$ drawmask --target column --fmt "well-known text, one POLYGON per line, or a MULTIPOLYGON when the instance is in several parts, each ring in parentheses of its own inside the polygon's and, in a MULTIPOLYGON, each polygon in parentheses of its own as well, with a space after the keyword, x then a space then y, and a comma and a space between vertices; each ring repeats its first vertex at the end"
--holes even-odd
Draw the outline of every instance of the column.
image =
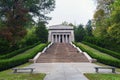
POLYGON ((75 39, 74 34, 74 30, 72 30, 71 33, 71 41, 74 41, 74 37, 75 39))
POLYGON ((62 35, 62 41, 64 44, 64 35, 62 35))
POLYGON ((59 35, 59 44, 60 42, 60 33, 59 35))
POLYGON ((54 36, 52 34, 51 38, 52 36, 52 42, 54 43, 53 39, 54 41, 54 36))
POLYGON ((69 35, 69 44, 72 40, 71 35, 69 35))
POLYGON ((68 35, 65 35, 66 43, 68 43, 67 36, 68 35))
POLYGON ((55 41, 57 44, 57 35, 54 36, 56 37, 55 41))

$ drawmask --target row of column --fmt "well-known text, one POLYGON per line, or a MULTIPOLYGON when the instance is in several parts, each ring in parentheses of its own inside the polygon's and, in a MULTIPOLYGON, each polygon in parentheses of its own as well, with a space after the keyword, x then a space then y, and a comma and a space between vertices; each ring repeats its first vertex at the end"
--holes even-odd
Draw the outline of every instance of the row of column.
POLYGON ((52 35, 52 42, 59 43, 69 43, 70 41, 70 35, 52 35))

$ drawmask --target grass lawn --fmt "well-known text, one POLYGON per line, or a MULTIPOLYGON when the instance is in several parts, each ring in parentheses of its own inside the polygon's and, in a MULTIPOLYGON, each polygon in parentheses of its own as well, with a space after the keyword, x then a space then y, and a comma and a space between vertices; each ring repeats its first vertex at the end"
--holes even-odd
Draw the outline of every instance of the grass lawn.
MULTIPOLYGON (((14 72, 10 69, 5 71, 0 72, 0 80, 43 80, 45 76, 45 74, 40 74, 42 73, 37 74, 23 73, 15 73, 17 74, 13 73, 14 72)), ((17 67, 24 67, 30 65, 30 63, 27 63, 25 64, 17 67)))
POLYGON ((120 80, 120 74, 87 74, 86 72, 85 76, 90 80, 120 80))
POLYGON ((98 56, 101 57, 105 57, 107 59, 120 60, 107 54, 99 51, 91 47, 81 43, 78 43, 78 45, 80 45, 86 49, 88 51, 93 52, 93 54, 98 56))

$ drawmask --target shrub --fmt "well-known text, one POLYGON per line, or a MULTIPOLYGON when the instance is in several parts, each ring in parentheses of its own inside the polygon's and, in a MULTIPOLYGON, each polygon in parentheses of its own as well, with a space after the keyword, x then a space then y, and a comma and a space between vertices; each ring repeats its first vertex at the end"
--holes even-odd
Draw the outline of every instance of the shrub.
POLYGON ((6 52, 7 49, 8 51, 10 47, 9 46, 9 42, 6 40, 0 38, 0 54, 1 52, 0 56, 1 54, 6 52))
POLYGON ((35 47, 31 49, 26 51, 22 54, 16 56, 12 58, 3 60, 0 60, 0 71, 8 69, 22 64, 26 63, 28 60, 33 58, 36 54, 44 49, 48 44, 41 44, 39 45, 38 45, 35 47))
POLYGON ((82 50, 86 52, 93 58, 97 59, 97 61, 103 63, 107 65, 118 67, 120 67, 120 60, 119 59, 108 57, 110 56, 106 56, 103 54, 95 54, 97 53, 90 51, 92 50, 87 49, 87 47, 83 46, 83 43, 82 45, 77 43, 73 43, 82 50))
POLYGON ((89 42, 90 43, 101 47, 106 48, 113 51, 120 53, 120 45, 115 43, 115 41, 113 39, 112 41, 110 37, 103 38, 99 38, 86 36, 84 39, 85 42, 89 42), (111 46, 111 44, 112 44, 112 45, 111 46))
POLYGON ((120 59, 120 53, 115 52, 101 47, 99 47, 90 43, 82 41, 84 42, 81 42, 87 45, 100 51, 112 56, 117 58, 120 59))
POLYGON ((17 55, 29 49, 34 47, 39 44, 41 43, 39 42, 33 45, 29 46, 28 46, 24 48, 17 50, 14 51, 10 53, 4 54, 6 55, 2 55, 1 54, 0 59, 7 59, 17 55))

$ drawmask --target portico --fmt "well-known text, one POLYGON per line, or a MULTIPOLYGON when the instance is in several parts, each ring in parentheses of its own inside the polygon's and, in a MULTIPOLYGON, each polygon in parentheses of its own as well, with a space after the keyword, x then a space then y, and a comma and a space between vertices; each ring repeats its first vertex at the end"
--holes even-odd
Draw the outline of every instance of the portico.
POLYGON ((71 26, 57 25, 53 25, 55 26, 50 26, 49 29, 49 33, 48 40, 49 42, 58 43, 69 43, 73 41, 74 41, 74 34, 73 27, 71 26))

